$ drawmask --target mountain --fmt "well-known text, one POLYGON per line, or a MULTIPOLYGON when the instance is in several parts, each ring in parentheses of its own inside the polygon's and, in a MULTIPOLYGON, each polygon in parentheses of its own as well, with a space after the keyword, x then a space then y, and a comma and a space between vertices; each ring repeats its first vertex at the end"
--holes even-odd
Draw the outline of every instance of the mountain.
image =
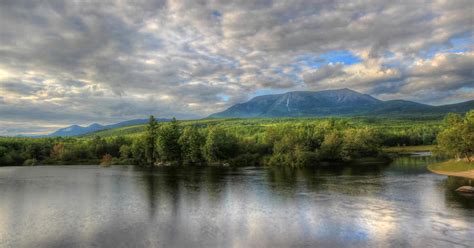
POLYGON ((105 127, 105 126, 95 123, 88 126, 84 127, 77 125, 72 125, 68 127, 59 129, 56 131, 46 136, 54 137, 59 136, 75 136, 85 134, 91 132, 98 131, 106 128, 105 127))
POLYGON ((402 100, 397 100, 383 101, 368 95, 345 88, 344 89, 328 90, 312 92, 313 91, 300 91, 290 92, 282 94, 258 96, 244 103, 234 105, 224 111, 210 115, 209 118, 240 118, 263 117, 291 117, 332 116, 385 115, 414 115, 425 114, 423 115, 444 114, 450 112, 466 112, 471 109, 474 109, 474 100, 466 102, 455 104, 439 106, 435 106, 402 100))
MULTIPOLYGON (((72 125, 68 127, 59 129, 51 134, 46 135, 46 137, 69 136, 77 136, 86 134, 102 130, 109 129, 117 128, 127 126, 144 124, 148 122, 148 119, 133 119, 135 120, 130 120, 117 123, 108 125, 103 125, 95 123, 88 126, 83 127, 78 125, 72 125)), ((169 121, 169 119, 157 119, 158 122, 164 122, 169 121)))

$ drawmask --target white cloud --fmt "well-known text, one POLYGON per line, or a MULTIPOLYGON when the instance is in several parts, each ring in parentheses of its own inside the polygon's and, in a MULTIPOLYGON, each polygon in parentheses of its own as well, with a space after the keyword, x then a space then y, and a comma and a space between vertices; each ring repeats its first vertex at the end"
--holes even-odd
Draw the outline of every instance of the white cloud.
POLYGON ((331 0, 311 1, 303 0, 281 1, 155 1, 149 0, 131 1, 18 1, 0 2, 0 93, 2 97, 0 108, 1 120, 10 123, 22 120, 43 121, 41 125, 63 123, 110 122, 153 114, 163 117, 176 116, 180 118, 201 117, 220 110, 236 102, 245 100, 257 90, 266 89, 319 89, 348 87, 388 99, 398 97, 431 103, 460 101, 472 98, 472 74, 467 71, 472 64, 472 3, 468 1, 335 1, 331 0), (318 56, 336 50, 350 51, 361 58, 361 63, 347 65, 326 63, 317 68, 299 64, 297 60, 302 55, 318 56), (452 39, 465 39, 463 44, 455 43, 452 39), (432 58, 425 58, 430 51, 435 54, 432 58), (422 97, 429 90, 431 98, 422 97), (451 52, 450 47, 464 50, 451 52))

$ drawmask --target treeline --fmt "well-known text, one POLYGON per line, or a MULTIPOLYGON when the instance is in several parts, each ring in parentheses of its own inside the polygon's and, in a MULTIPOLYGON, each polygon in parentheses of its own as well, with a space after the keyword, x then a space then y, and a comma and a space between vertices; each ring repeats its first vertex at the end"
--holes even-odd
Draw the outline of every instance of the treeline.
POLYGON ((435 141, 440 125, 425 125, 408 121, 404 122, 395 122, 366 119, 347 119, 342 118, 291 120, 278 119, 270 120, 223 120, 179 122, 174 119, 167 123, 159 123, 151 116, 149 123, 141 133, 125 135, 66 138, 0 138, 0 165, 71 164, 98 164, 173 165, 206 165, 210 164, 292 166, 296 167, 314 165, 324 162, 350 161, 361 158, 385 157, 381 149, 384 146, 422 145, 431 144, 435 141))
MULTIPOLYGON (((125 145, 132 143, 132 139, 120 136, 104 138, 97 136, 91 139, 86 138, 0 138, 0 166, 17 165, 55 164, 82 164, 99 163, 106 153, 115 158, 119 158, 121 153, 120 148, 125 145)), ((113 162, 120 163, 117 159, 113 162)))
POLYGON ((193 165, 216 164, 245 165, 281 165, 297 167, 314 165, 324 161, 348 161, 360 158, 381 156, 382 135, 375 130, 367 127, 359 128, 350 127, 347 122, 331 120, 315 123, 306 123, 298 125, 281 124, 267 127, 265 132, 252 136, 239 136, 229 128, 225 128, 221 126, 210 126, 200 127, 193 125, 183 127, 174 119, 169 123, 158 124, 152 116, 144 134, 134 139, 131 145, 123 145, 120 149, 120 158, 130 163, 145 165, 167 165, 176 164, 193 165))

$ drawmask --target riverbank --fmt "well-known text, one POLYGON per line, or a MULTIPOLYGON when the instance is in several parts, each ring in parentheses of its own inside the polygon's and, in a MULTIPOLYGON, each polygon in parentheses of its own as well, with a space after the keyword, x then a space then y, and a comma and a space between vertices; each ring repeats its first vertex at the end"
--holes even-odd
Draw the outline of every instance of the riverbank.
POLYGON ((389 153, 403 153, 422 152, 430 152, 434 150, 435 146, 433 145, 423 145, 419 146, 401 146, 387 147, 383 148, 383 151, 389 153))
POLYGON ((450 176, 462 177, 472 179, 474 179, 474 162, 473 162, 449 160, 444 162, 428 165, 428 169, 432 172, 438 174, 450 176))

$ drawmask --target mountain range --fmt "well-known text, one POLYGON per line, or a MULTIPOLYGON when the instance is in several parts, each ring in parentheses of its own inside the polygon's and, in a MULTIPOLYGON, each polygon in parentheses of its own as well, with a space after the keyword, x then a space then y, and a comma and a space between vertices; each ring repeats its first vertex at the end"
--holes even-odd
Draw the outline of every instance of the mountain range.
POLYGON ((395 100, 383 101, 368 95, 345 88, 343 89, 316 91, 297 91, 281 94, 257 96, 246 102, 234 105, 224 111, 210 115, 209 118, 242 118, 265 117, 313 117, 336 116, 405 116, 428 115, 440 115, 452 112, 464 113, 474 108, 474 100, 450 105, 435 106, 404 100, 395 100))
MULTIPOLYGON (((442 116, 449 112, 464 113, 474 108, 474 100, 464 102, 455 104, 436 106, 403 100, 393 100, 383 101, 368 95, 345 88, 343 89, 316 91, 300 91, 288 92, 283 94, 265 95, 255 97, 248 101, 243 103, 236 104, 225 110, 211 115, 207 118, 244 118, 287 117, 317 117, 340 116, 374 116, 399 117, 442 116)), ((135 119, 108 125, 103 125, 95 123, 87 126, 72 125, 58 130, 47 135, 33 136, 37 137, 79 136, 103 130, 135 125, 139 125, 147 123, 149 119, 135 119)), ((158 122, 163 122, 170 121, 170 119, 157 119, 158 122)))
MULTIPOLYGON (((134 119, 117 123, 108 125, 103 125, 96 123, 86 126, 73 125, 63 128, 59 129, 54 132, 47 135, 41 137, 56 137, 61 136, 65 137, 70 136, 77 136, 86 134, 107 129, 112 129, 127 126, 138 125, 147 123, 149 119, 134 119)), ((163 122, 170 121, 170 119, 157 119, 158 122, 163 122)))

